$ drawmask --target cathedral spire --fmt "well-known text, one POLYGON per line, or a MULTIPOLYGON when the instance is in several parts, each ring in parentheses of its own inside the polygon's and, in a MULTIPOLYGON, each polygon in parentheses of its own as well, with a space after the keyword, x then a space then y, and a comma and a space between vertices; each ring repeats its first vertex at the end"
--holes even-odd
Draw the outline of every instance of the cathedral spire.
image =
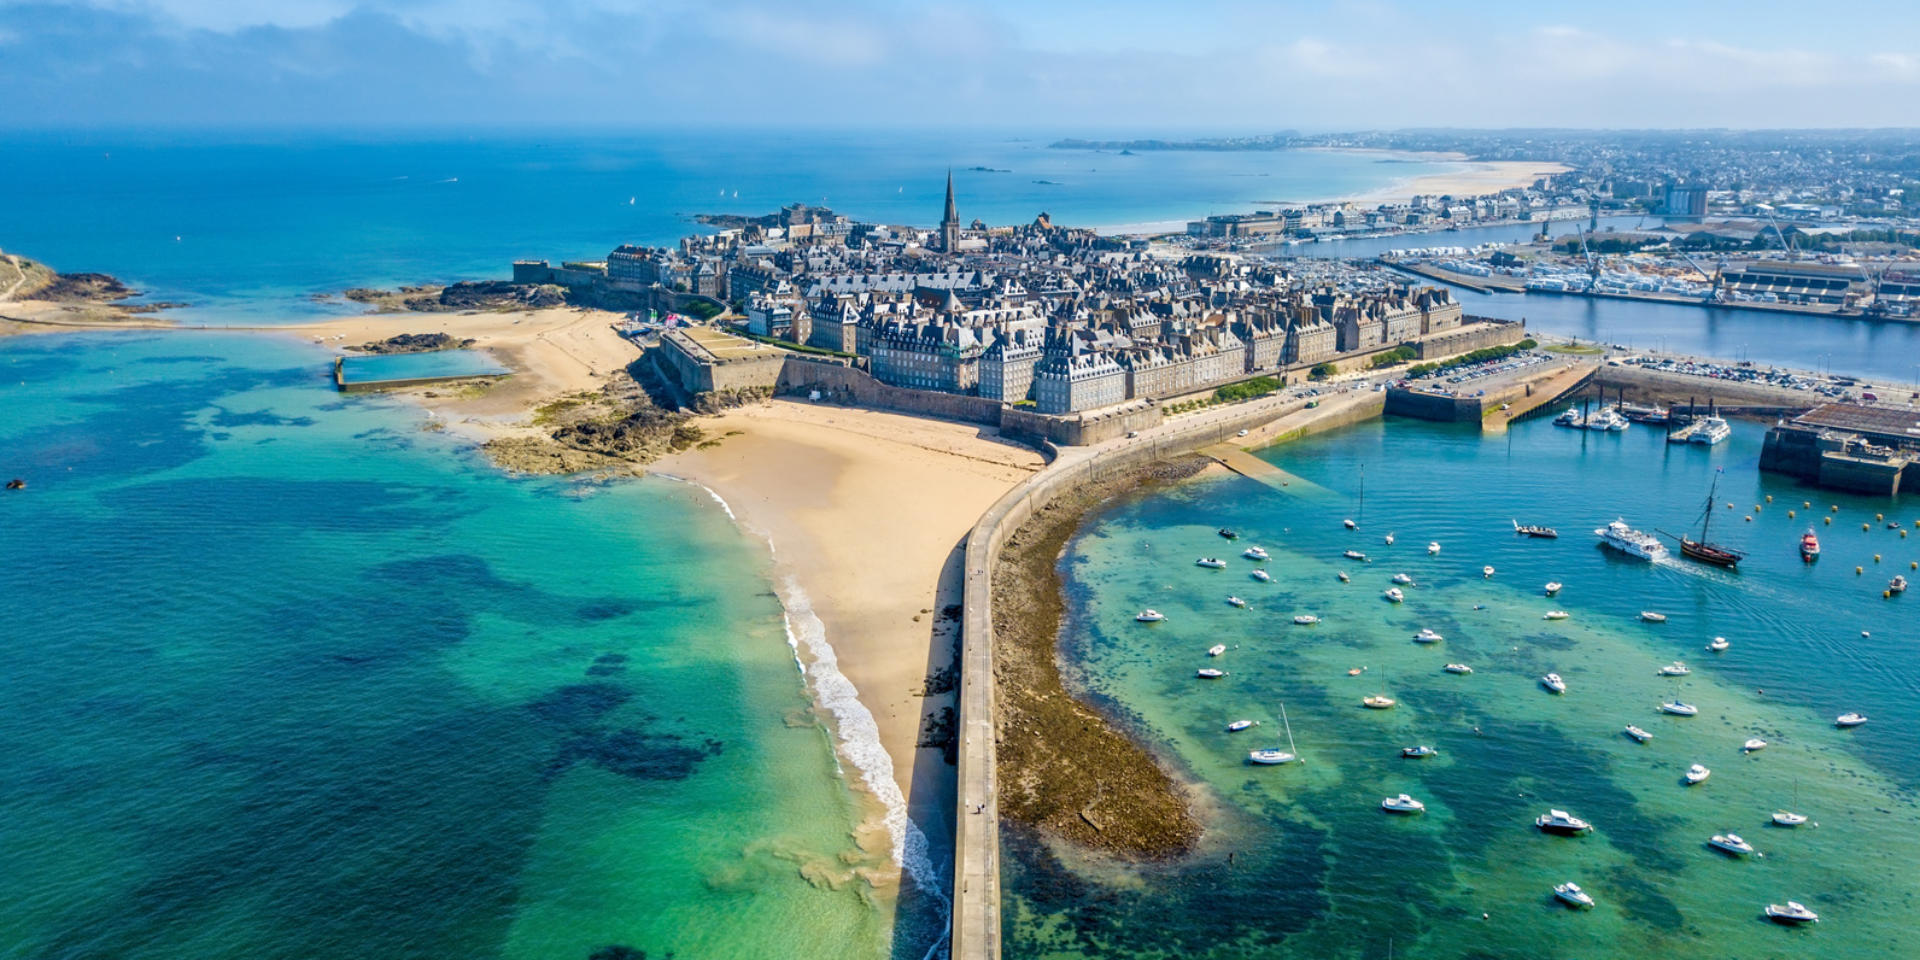
POLYGON ((954 195, 952 174, 950 168, 947 175, 945 206, 941 226, 942 249, 944 253, 953 254, 958 252, 960 224, 954 195))

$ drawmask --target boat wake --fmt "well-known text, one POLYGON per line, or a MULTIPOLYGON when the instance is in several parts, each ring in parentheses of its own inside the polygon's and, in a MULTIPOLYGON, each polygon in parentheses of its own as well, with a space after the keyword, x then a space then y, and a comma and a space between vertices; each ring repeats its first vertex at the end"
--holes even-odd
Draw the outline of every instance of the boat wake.
MULTIPOLYGON (((777 577, 774 590, 781 604, 785 632, 799 668, 819 707, 831 717, 838 755, 858 771, 862 784, 883 808, 894 863, 936 905, 939 912, 937 932, 922 958, 930 960, 947 946, 944 933, 951 919, 951 902, 926 834, 908 815, 906 799, 895 778, 892 758, 882 744, 876 719, 859 697, 854 684, 838 669, 837 656, 826 635, 825 626, 813 609, 810 598, 793 574, 777 577)), ((706 492, 739 528, 746 529, 725 499, 706 485, 662 473, 655 476, 690 484, 706 492)), ((777 546, 763 531, 755 531, 775 554, 777 546)))

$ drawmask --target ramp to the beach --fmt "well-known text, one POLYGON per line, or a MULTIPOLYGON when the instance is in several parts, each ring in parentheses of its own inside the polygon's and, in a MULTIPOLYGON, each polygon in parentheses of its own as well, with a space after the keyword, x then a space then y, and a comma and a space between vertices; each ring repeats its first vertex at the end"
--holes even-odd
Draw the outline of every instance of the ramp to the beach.
POLYGON ((1222 443, 1201 448, 1198 452, 1211 458, 1233 472, 1293 496, 1314 496, 1327 494, 1325 488, 1280 468, 1231 443, 1222 443))

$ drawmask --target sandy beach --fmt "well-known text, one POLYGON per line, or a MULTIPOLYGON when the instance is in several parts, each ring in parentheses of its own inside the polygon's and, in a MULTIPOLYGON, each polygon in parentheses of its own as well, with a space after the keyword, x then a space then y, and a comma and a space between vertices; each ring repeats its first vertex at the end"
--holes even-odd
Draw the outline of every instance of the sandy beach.
MULTIPOLYGON (((745 528, 771 541, 777 580, 804 591, 844 674, 872 715, 896 785, 913 820, 934 838, 951 836, 955 771, 938 747, 917 747, 924 722, 953 706, 952 695, 922 696, 928 677, 953 665, 958 620, 942 611, 958 603, 963 539, 987 506, 1043 462, 1034 450, 1001 440, 987 427, 781 399, 701 419, 700 424, 721 443, 658 461, 652 470, 700 483, 722 496, 745 528)), ((843 754, 858 751, 858 744, 843 744, 843 754)), ((795 597, 784 596, 792 615, 795 597)))

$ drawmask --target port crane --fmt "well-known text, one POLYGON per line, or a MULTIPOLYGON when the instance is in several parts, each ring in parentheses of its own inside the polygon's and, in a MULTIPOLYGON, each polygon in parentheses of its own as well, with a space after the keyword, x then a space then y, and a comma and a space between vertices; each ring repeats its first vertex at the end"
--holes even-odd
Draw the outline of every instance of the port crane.
POLYGON ((1754 205, 1758 209, 1764 212, 1789 261, 1797 260, 1797 252, 1784 235, 1774 215, 1774 210, 1772 206, 1764 203, 1754 205))
POLYGON ((1581 229, 1576 222, 1576 229, 1582 254, 1587 263, 1590 280, 1597 283, 1601 272, 1599 257, 1592 252, 1587 242, 1586 235, 1587 231, 1581 229))
POLYGON ((1710 283, 1710 290, 1706 299, 1709 303, 1718 299, 1721 276, 1726 261, 1724 255, 1720 258, 1714 271, 1710 274, 1692 257, 1684 251, 1676 247, 1676 252, 1698 273, 1710 283))

